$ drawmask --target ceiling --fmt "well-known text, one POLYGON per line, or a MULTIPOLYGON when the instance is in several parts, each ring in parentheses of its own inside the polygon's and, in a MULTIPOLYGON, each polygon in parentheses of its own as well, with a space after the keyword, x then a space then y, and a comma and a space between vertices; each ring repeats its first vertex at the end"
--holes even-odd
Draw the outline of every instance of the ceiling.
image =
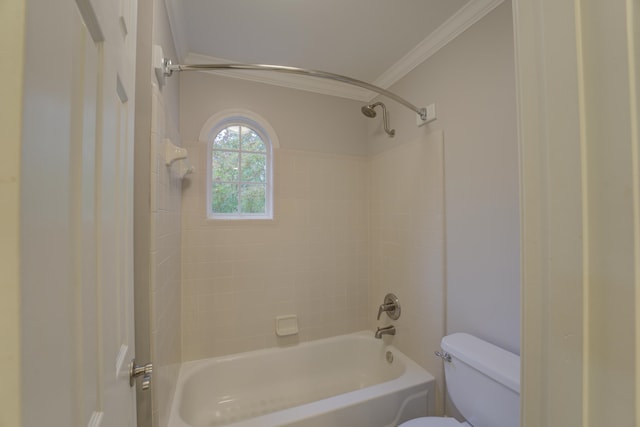
MULTIPOLYGON (((384 88, 388 87, 503 1, 499 0, 165 0, 179 61, 183 63, 234 62, 283 65, 321 70, 344 75, 371 83, 384 88)), ((372 94, 359 88, 346 89, 343 84, 311 82, 303 77, 286 75, 256 76, 256 73, 230 72, 233 76, 363 100, 370 99, 372 94)))

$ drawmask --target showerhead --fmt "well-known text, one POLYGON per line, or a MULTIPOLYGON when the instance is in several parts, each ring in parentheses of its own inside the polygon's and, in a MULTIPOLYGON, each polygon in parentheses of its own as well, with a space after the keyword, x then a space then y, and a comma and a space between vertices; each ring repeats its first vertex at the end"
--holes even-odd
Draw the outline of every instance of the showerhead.
POLYGON ((395 129, 389 129, 388 121, 387 112, 385 105, 381 102, 377 102, 372 104, 363 106, 361 108, 362 113, 369 118, 376 118, 377 114, 374 107, 381 106, 383 111, 383 120, 385 132, 392 138, 395 134, 395 129))
POLYGON ((377 114, 374 109, 375 104, 370 104, 372 105, 368 105, 362 106, 361 110, 364 115, 369 118, 375 118, 377 114))

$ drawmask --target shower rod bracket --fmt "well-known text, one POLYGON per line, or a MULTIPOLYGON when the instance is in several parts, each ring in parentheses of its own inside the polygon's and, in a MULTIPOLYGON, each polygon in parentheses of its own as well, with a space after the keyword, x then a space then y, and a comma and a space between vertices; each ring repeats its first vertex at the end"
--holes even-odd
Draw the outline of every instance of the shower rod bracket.
POLYGON ((316 70, 285 66, 277 65, 253 64, 232 63, 222 64, 173 64, 171 60, 166 58, 162 58, 162 65, 164 76, 168 77, 172 76, 174 72, 191 71, 201 71, 212 70, 214 71, 229 70, 272 71, 285 73, 307 75, 313 77, 333 80, 367 89, 392 99, 413 111, 418 115, 423 124, 429 122, 428 118, 427 109, 423 107, 417 107, 403 98, 387 90, 360 80, 355 79, 343 75, 316 70))

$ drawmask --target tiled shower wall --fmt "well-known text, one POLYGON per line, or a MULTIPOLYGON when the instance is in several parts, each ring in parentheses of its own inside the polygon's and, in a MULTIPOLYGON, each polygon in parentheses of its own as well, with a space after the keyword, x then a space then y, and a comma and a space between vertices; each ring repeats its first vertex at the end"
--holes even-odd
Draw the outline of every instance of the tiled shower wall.
MULTIPOLYGON (((370 329, 393 324, 397 331, 395 337, 384 337, 436 377, 438 387, 442 388, 443 382, 442 361, 433 355, 445 330, 444 225, 443 131, 436 131, 419 137, 376 155, 371 160, 370 200, 371 244, 371 313, 375 313, 387 293, 392 292, 398 297, 401 307, 401 317, 397 320, 392 320, 384 313, 379 322, 373 316, 370 329)), ((441 414, 443 405, 441 388, 436 394, 436 413, 441 414)))
POLYGON ((368 159, 356 156, 324 154, 286 149, 275 149, 274 167, 275 185, 275 219, 271 221, 216 221, 207 219, 205 206, 206 146, 199 141, 184 144, 196 165, 196 173, 190 174, 183 190, 183 272, 183 357, 184 361, 310 340, 362 330, 367 327, 369 261, 368 224, 368 159), (275 316, 296 313, 301 331, 297 337, 278 338, 274 333, 275 316))
POLYGON ((167 426, 171 401, 174 391, 181 360, 181 252, 181 193, 182 181, 173 168, 166 167, 163 154, 163 143, 166 138, 176 145, 180 144, 176 124, 168 113, 163 95, 154 83, 152 90, 151 155, 150 205, 151 209, 150 242, 151 330, 151 351, 154 364, 152 395, 153 401, 153 426, 167 426))

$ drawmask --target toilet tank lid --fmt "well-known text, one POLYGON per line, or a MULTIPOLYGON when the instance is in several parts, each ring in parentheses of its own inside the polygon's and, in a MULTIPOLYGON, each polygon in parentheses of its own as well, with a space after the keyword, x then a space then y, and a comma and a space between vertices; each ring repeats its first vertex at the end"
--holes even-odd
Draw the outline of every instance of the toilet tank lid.
POLYGON ((520 392, 520 357, 508 351, 466 333, 454 333, 443 338, 441 342, 442 349, 451 355, 488 376, 498 382, 518 393, 520 392))

